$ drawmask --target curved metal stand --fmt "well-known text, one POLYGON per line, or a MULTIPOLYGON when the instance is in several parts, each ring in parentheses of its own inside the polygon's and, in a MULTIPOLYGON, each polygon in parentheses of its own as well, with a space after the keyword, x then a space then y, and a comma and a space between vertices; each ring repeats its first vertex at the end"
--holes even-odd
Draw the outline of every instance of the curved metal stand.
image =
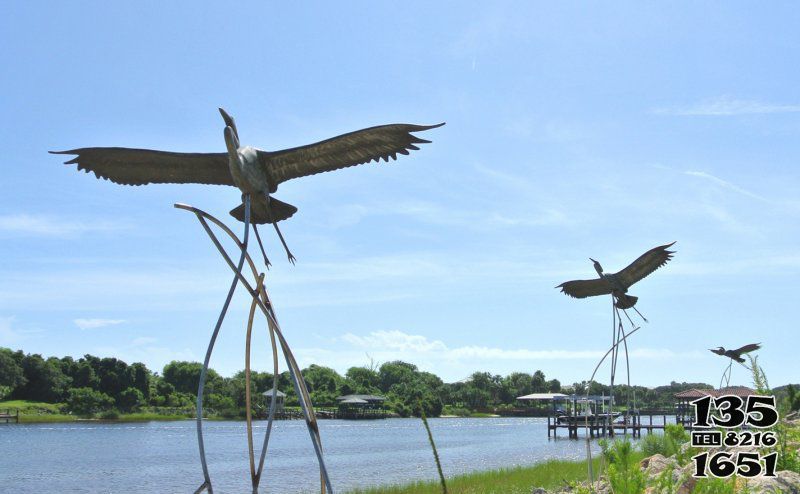
POLYGON ((730 363, 726 369, 723 373, 720 381, 719 390, 723 389, 722 383, 725 382, 725 387, 729 387, 731 378, 732 370, 733 359, 730 359, 730 363))
POLYGON ((174 207, 194 213, 218 251, 235 275, 229 294, 214 330, 201 374, 201 381, 198 389, 197 418, 198 441, 205 482, 194 492, 198 494, 206 489, 209 494, 213 494, 213 490, 208 472, 202 436, 202 393, 206 372, 215 340, 236 286, 239 282, 251 296, 252 300, 246 340, 246 385, 248 442, 250 455, 251 477, 254 493, 257 491, 264 463, 274 415, 277 389, 277 352, 276 337, 282 351, 301 407, 320 468, 320 494, 333 493, 327 469, 324 462, 320 433, 310 397, 299 367, 281 331, 273 306, 263 282, 263 273, 259 274, 254 262, 247 252, 250 210, 249 205, 249 196, 245 196, 245 230, 242 242, 222 221, 201 210, 184 204, 175 204, 174 207), (273 391, 267 430, 265 436, 258 468, 255 468, 252 444, 252 422, 250 414, 250 397, 249 346, 255 310, 255 306, 259 308, 267 320, 272 344, 274 364, 273 391), (240 260, 238 264, 234 263, 208 224, 209 220, 224 231, 234 242, 240 250, 240 260), (242 273, 244 262, 248 264, 256 282, 255 289, 248 281, 242 273))
MULTIPOLYGON (((635 326, 629 316, 625 313, 632 326, 632 331, 626 332, 618 309, 614 305, 614 301, 612 296, 612 323, 613 327, 612 338, 612 345, 597 364, 587 384, 585 402, 588 403, 588 399, 591 387, 597 372, 602 364, 609 355, 612 355, 611 366, 611 380, 609 420, 613 413, 613 391, 614 381, 619 355, 619 347, 623 344, 625 355, 628 387, 630 390, 630 372, 629 357, 627 343, 627 338, 639 330, 641 326, 635 326)), ((588 413, 585 413, 585 420, 586 450, 589 485, 590 492, 594 492, 594 480, 591 447, 591 437, 589 423, 588 413)))

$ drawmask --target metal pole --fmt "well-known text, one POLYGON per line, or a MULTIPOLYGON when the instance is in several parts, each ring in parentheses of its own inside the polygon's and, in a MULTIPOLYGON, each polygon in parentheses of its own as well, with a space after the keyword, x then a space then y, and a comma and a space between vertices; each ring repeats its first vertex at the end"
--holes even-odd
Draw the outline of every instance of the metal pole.
POLYGON ((201 463, 204 477, 204 483, 194 492, 197 494, 206 489, 209 494, 213 494, 213 490, 208 470, 204 447, 204 442, 202 428, 202 405, 206 375, 214 345, 239 280, 244 263, 246 254, 249 235, 250 215, 250 197, 248 193, 244 196, 245 214, 245 222, 243 242, 241 248, 241 252, 235 275, 220 313, 209 343, 201 371, 196 404, 196 426, 201 463))

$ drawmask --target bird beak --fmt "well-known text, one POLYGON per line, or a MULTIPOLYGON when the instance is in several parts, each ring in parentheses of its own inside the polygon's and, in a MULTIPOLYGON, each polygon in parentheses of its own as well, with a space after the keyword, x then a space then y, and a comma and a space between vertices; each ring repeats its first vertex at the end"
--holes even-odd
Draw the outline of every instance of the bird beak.
POLYGON ((238 131, 234 120, 223 108, 219 107, 218 109, 226 125, 226 127, 230 127, 232 129, 233 133, 236 138, 236 146, 238 147, 239 144, 238 139, 238 131))
POLYGON ((219 107, 218 109, 220 113, 226 124, 226 125, 230 126, 233 119, 232 118, 223 108, 219 107))
POLYGON ((598 262, 597 261, 591 258, 589 258, 591 262, 592 261, 594 263, 598 262))

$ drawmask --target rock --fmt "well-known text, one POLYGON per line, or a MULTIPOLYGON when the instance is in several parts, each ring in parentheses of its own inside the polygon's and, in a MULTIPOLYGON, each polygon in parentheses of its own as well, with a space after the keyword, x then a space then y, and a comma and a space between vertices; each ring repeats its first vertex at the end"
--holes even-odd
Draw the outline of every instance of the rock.
POLYGON ((545 489, 540 487, 535 487, 531 492, 531 494, 548 494, 546 490, 545 489))
POLYGON ((749 492, 753 494, 800 494, 800 474, 792 471, 777 471, 775 477, 759 477, 747 480, 746 483, 749 492))
POLYGON ((664 471, 668 469, 674 470, 678 469, 678 462, 673 458, 667 458, 660 454, 656 454, 656 455, 646 458, 640 463, 640 467, 644 470, 648 476, 653 477, 660 475, 664 471))

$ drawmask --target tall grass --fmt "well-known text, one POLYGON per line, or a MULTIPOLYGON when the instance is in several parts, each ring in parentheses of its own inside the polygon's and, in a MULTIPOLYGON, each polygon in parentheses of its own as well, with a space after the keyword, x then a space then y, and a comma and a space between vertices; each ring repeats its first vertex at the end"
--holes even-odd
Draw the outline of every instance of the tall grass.
MULTIPOLYGON (((585 462, 575 462, 554 460, 532 466, 503 469, 473 473, 452 477, 448 481, 448 490, 450 494, 530 494, 533 487, 540 487, 550 490, 561 488, 584 479, 586 471, 585 462)), ((440 494, 442 485, 436 481, 426 481, 400 485, 352 490, 347 494, 440 494)), ((595 460, 596 466, 599 466, 599 460, 595 460)))

